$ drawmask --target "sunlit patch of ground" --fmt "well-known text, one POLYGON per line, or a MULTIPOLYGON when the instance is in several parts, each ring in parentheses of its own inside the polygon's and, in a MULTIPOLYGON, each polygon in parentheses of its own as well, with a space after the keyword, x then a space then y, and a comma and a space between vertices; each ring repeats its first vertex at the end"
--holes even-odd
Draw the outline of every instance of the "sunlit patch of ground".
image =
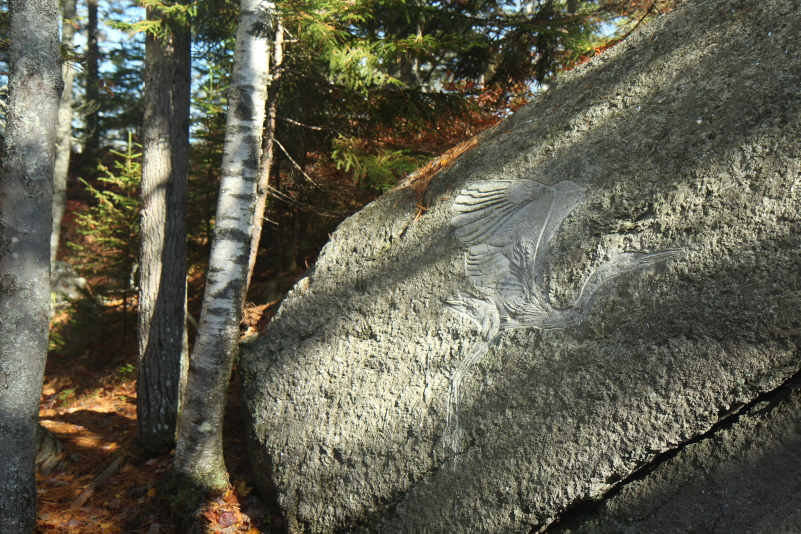
MULTIPOLYGON (((85 340, 79 351, 51 351, 47 366, 40 408, 40 424, 49 430, 64 446, 57 467, 47 475, 37 472, 38 500, 36 533, 59 533, 116 534, 120 533, 177 534, 182 531, 177 527, 169 495, 159 495, 158 482, 172 467, 172 450, 156 456, 145 455, 136 445, 136 399, 133 336, 130 330, 133 318, 129 316, 124 340, 120 326, 112 320, 99 327, 105 334, 85 340)), ((210 533, 283 533, 283 521, 280 515, 264 503, 253 487, 251 470, 244 443, 244 428, 235 383, 228 396, 229 408, 226 415, 224 449, 232 487, 205 504, 202 521, 204 531, 210 533)), ((66 348, 76 338, 67 332, 63 343, 66 348)))

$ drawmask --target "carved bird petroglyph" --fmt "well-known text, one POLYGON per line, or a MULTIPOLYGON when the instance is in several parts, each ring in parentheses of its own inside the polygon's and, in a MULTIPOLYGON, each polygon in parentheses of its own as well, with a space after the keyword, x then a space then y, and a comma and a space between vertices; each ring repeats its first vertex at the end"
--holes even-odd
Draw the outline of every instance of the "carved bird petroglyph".
POLYGON ((632 252, 617 253, 589 274, 573 304, 565 308, 557 308, 552 304, 543 282, 545 253, 552 238, 566 217, 583 201, 585 189, 574 181, 565 180, 549 186, 530 179, 515 180, 492 180, 470 185, 457 196, 452 209, 456 214, 451 221, 457 237, 469 246, 466 262, 466 270, 478 293, 460 292, 446 301, 447 306, 471 320, 479 327, 480 337, 469 349, 452 377, 449 392, 445 441, 453 450, 458 451, 460 445, 459 402, 459 385, 464 376, 487 352, 505 331, 518 328, 558 329, 578 323, 591 305, 594 294, 605 283, 624 273, 675 256, 680 251, 669 251, 652 253, 632 252))

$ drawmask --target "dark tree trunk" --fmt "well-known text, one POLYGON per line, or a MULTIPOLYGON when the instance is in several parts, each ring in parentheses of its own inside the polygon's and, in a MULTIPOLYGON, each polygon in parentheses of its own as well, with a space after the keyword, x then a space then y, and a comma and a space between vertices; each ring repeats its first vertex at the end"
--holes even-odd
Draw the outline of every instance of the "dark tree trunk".
POLYGON ((9 4, 10 28, 9 110, 4 145, 3 169, 0 184, 0 474, 0 532, 5 534, 30 533, 34 529, 36 498, 34 468, 38 411, 47 346, 50 309, 49 287, 52 187, 56 124, 59 102, 63 88, 58 33, 61 18, 58 0, 12 0, 9 4))
MULTIPOLYGON (((174 444, 177 415, 188 363, 188 349, 186 325, 186 235, 191 50, 189 28, 173 26, 166 37, 146 36, 143 155, 140 266, 138 397, 137 408, 139 440, 144 449, 155 450, 174 444)), ((147 16, 156 20, 162 15, 153 9, 147 16)))
MULTIPOLYGON (((73 66, 66 61, 61 69, 64 82, 64 89, 61 96, 58 115, 58 124, 56 134, 56 151, 53 180, 54 188, 52 215, 53 219, 50 242, 50 253, 51 263, 56 260, 60 241, 61 223, 65 211, 67 180, 71 153, 72 121, 73 116, 72 107, 73 66)), ((74 21, 76 14, 76 0, 63 0, 63 16, 61 46, 69 50, 73 48, 75 30, 74 21)))
POLYGON ((567 3, 567 12, 570 14, 577 14, 579 10, 579 0, 568 0, 567 3))
MULTIPOLYGON (((283 274, 286 269, 286 253, 284 241, 284 236, 285 232, 280 224, 274 226, 276 247, 278 258, 278 273, 283 274)), ((273 165, 274 169, 273 182, 273 186, 275 190, 280 191, 282 186, 281 179, 281 168, 282 154, 280 150, 274 152, 274 161, 273 165)), ((276 137, 280 129, 280 125, 276 124, 276 137)))
MULTIPOLYGON (((99 103, 99 62, 98 27, 98 0, 87 0, 88 17, 87 26, 87 50, 86 67, 87 71, 86 84, 86 99, 90 102, 99 103)), ((87 132, 84 149, 86 153, 96 157, 99 148, 100 133, 99 128, 99 110, 86 116, 87 126, 87 132)))
POLYGON ((224 153, 221 172, 220 192, 203 304, 196 343, 193 349, 183 406, 179 414, 179 427, 174 466, 177 475, 191 484, 206 489, 226 487, 228 481, 222 453, 222 426, 227 390, 234 358, 238 350, 239 329, 244 301, 257 188, 269 70, 269 43, 265 28, 270 22, 272 4, 255 0, 241 0, 232 76, 228 96, 228 107, 224 153))

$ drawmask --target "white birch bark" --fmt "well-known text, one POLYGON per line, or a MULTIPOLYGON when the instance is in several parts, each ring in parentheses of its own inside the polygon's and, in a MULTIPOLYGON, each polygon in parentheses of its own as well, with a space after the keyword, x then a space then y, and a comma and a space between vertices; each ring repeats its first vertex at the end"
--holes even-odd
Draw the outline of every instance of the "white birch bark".
POLYGON ((0 193, 0 474, 0 532, 5 534, 30 533, 34 529, 36 497, 34 465, 38 411, 47 346, 50 309, 49 288, 50 255, 49 244, 52 221, 52 186, 57 112, 63 86, 58 31, 61 18, 58 0, 13 0, 9 3, 10 31, 9 113, 4 142, 4 157, 0 193))
MULTIPOLYGON (((58 113, 58 123, 56 133, 56 150, 53 181, 53 188, 52 227, 50 241, 50 258, 51 264, 56 260, 60 241, 61 224, 65 210, 67 181, 71 152, 72 124, 73 117, 72 102, 72 94, 74 73, 72 65, 68 62, 64 62, 62 69, 64 88, 61 96, 58 113)), ((74 43, 76 9, 76 0, 64 0, 61 45, 71 51, 74 43)))
POLYGON ((274 158, 274 141, 276 133, 277 108, 284 49, 284 30, 280 18, 276 17, 273 44, 273 71, 270 84, 262 144, 262 153, 257 190, 257 200, 255 209, 247 279, 245 290, 246 295, 250 285, 255 267, 262 231, 267 200, 270 175, 274 158))
POLYGON ((190 359, 189 372, 182 409, 179 415, 179 427, 174 466, 177 474, 203 489, 225 487, 227 480, 222 451, 222 423, 226 396, 233 360, 237 351, 249 260, 261 149, 261 143, 269 78, 269 28, 273 14, 274 4, 257 0, 241 0, 233 69, 228 97, 228 110, 220 192, 202 312, 196 342, 190 359))

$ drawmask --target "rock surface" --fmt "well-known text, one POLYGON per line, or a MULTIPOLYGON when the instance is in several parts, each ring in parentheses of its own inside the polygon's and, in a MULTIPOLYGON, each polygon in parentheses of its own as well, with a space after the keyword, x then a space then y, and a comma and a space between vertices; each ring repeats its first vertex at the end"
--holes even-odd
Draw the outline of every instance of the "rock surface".
POLYGON ((612 497, 549 530, 555 534, 649 534, 702 532, 712 534, 749 533, 796 533, 801 531, 801 390, 784 388, 769 399, 758 403, 744 414, 699 442, 690 444, 646 474, 627 483, 612 497))
POLYGON ((295 286, 264 335, 243 347, 240 365, 249 420, 249 447, 262 491, 276 493, 291 532, 476 533, 530 532, 545 529, 565 510, 585 500, 598 499, 658 455, 709 431, 716 423, 765 392, 774 390, 801 368, 798 346, 801 329, 801 49, 801 4, 796 0, 698 0, 686 2, 575 72, 500 125, 429 185, 428 210, 418 221, 407 190, 391 192, 341 224, 310 274, 295 286), (495 222, 475 207, 486 190, 510 215, 495 222), (668 259, 629 266, 640 257, 630 252, 676 254, 668 259))
POLYGON ((87 282, 85 278, 79 276, 74 269, 69 263, 58 260, 53 262, 51 269, 51 290, 53 306, 58 309, 65 306, 72 302, 85 297, 87 293, 87 282))

